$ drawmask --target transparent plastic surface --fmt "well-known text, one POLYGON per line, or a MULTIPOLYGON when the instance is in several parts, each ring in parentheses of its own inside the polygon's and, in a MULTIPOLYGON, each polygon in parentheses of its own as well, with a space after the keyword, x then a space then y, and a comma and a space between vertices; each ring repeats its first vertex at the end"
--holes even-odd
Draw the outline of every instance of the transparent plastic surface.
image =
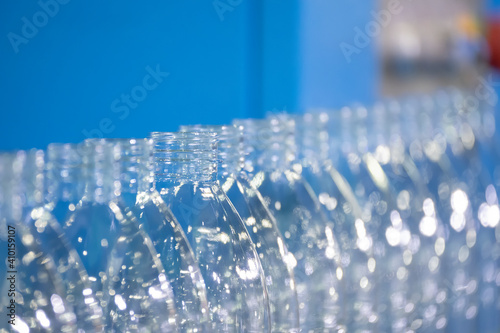
POLYGON ((243 220, 259 255, 265 275, 266 286, 269 294, 272 328, 272 332, 299 332, 299 308, 296 290, 296 284, 293 273, 295 259, 288 251, 283 237, 279 231, 274 217, 267 208, 259 192, 252 187, 245 173, 239 173, 238 176, 229 176, 222 179, 222 187, 243 220))
POLYGON ((166 276, 173 290, 176 309, 178 332, 206 332, 208 328, 208 308, 205 284, 196 260, 181 226, 161 198, 159 194, 153 187, 152 141, 147 139, 115 139, 107 141, 120 147, 121 153, 120 164, 122 173, 127 176, 120 178, 123 184, 122 197, 139 221, 141 229, 145 231, 149 236, 165 271, 166 276))
POLYGON ((197 125, 180 127, 182 132, 204 131, 211 131, 217 134, 218 142, 218 181, 230 201, 234 206, 242 219, 255 246, 261 262, 265 277, 265 281, 269 297, 271 316, 271 332, 299 332, 299 309, 293 273, 294 258, 288 251, 282 236, 279 231, 274 217, 267 208, 260 193, 251 185, 246 172, 242 171, 242 166, 245 158, 242 149, 242 133, 235 126, 206 126, 197 125))
POLYGON ((215 180, 216 166, 216 140, 210 133, 153 133, 155 166, 155 185, 164 201, 171 210, 183 228, 194 252, 206 285, 209 313, 213 332, 266 332, 270 330, 269 302, 262 269, 259 257, 240 217, 215 180))
MULTIPOLYGON (((377 300, 377 294, 383 278, 381 267, 382 263, 373 246, 378 233, 371 218, 373 212, 362 208, 358 196, 344 178, 335 168, 328 156, 334 148, 330 146, 328 127, 329 116, 327 112, 318 110, 296 118, 297 126, 296 139, 300 164, 294 164, 293 169, 303 177, 310 185, 318 199, 323 212, 333 221, 334 232, 337 236, 342 254, 342 264, 345 293, 343 305, 345 309, 347 331, 370 331, 387 330, 390 326, 384 326, 383 314, 385 308, 377 300)), ((368 201, 364 197, 362 202, 368 201)))
POLYGON ((2 320, 0 327, 6 332, 15 329, 20 332, 26 331, 69 332, 100 332, 103 328, 101 321, 102 313, 88 287, 89 285, 86 273, 76 253, 65 239, 58 224, 50 213, 42 207, 44 155, 42 151, 32 150, 0 155, 0 216, 1 220, 0 245, 9 251, 1 271, 2 290, 1 303, 7 317, 2 320))
POLYGON ((254 120, 236 121, 235 125, 243 129, 245 151, 248 155, 246 161, 245 170, 249 172, 250 184, 258 190, 275 218, 279 229, 291 254, 290 263, 293 267, 299 304, 300 326, 302 331, 337 330, 345 329, 343 301, 343 271, 340 264, 341 256, 338 243, 334 233, 333 223, 326 220, 320 209, 319 202, 309 186, 298 174, 287 168, 294 152, 286 144, 291 144, 287 125, 282 132, 280 120, 276 119, 271 122, 254 120))
MULTIPOLYGON (((181 228, 156 191, 152 189, 152 150, 151 141, 146 139, 107 139, 102 143, 107 143, 116 147, 118 156, 117 160, 121 186, 121 199, 139 220, 140 228, 144 230, 150 238, 160 260, 165 270, 165 275, 172 288, 176 306, 176 320, 179 332, 203 332, 206 328, 208 318, 207 303, 205 293, 205 287, 194 257, 181 228)), ((63 225, 80 200, 83 195, 83 186, 79 180, 79 176, 82 172, 82 148, 76 145, 68 144, 53 144, 48 147, 47 193, 46 198, 47 202, 45 206, 54 212, 63 225)))
POLYGON ((446 313, 447 287, 443 272, 442 257, 446 235, 446 229, 436 207, 438 203, 436 198, 429 191, 425 177, 406 153, 404 145, 396 138, 387 139, 389 132, 384 129, 386 119, 380 112, 384 110, 377 106, 369 111, 362 107, 344 110, 342 127, 351 132, 356 138, 350 149, 345 149, 343 153, 347 158, 348 166, 343 168, 352 180, 352 186, 367 193, 369 197, 375 199, 377 210, 388 218, 392 225, 385 227, 386 242, 391 246, 401 246, 403 251, 403 266, 391 268, 394 278, 404 283, 399 291, 389 290, 383 293, 390 294, 393 311, 399 314, 393 323, 393 329, 398 331, 417 328, 423 331, 444 331, 447 324, 446 313))
MULTIPOLYGON (((449 129, 447 122, 436 122, 446 110, 433 110, 432 100, 422 97, 417 100, 406 100, 403 105, 406 110, 402 113, 403 119, 411 120, 418 133, 413 136, 394 133, 401 138, 410 141, 406 154, 413 162, 418 171, 418 177, 414 181, 425 185, 429 194, 434 200, 436 210, 442 221, 446 231, 444 239, 435 244, 435 248, 441 253, 440 264, 443 268, 443 278, 447 290, 446 309, 447 329, 456 332, 471 332, 476 330, 478 326, 478 294, 480 274, 477 242, 478 224, 474 213, 475 207, 479 206, 481 200, 477 195, 485 190, 480 190, 479 176, 473 168, 469 168, 462 155, 465 151, 453 137, 447 133, 449 129)), ((394 111, 401 112, 399 106, 392 101, 394 111)), ((406 123, 400 131, 412 125, 406 123)))
POLYGON ((434 129, 434 135, 423 141, 424 152, 421 164, 422 169, 431 170, 429 183, 435 185, 432 189, 443 201, 443 218, 448 221, 450 232, 446 249, 449 278, 453 298, 450 299, 450 323, 455 331, 469 332, 475 329, 486 332, 494 332, 500 330, 500 309, 498 300, 499 284, 494 277, 499 276, 499 261, 500 245, 496 231, 499 220, 495 212, 499 210, 491 158, 496 159, 493 149, 494 119, 489 108, 481 110, 478 104, 467 103, 472 95, 465 95, 455 90, 447 90, 419 100, 421 116, 426 127, 434 129), (441 147, 434 154, 427 147, 441 147))
POLYGON ((301 329, 305 330, 330 329, 341 329, 344 324, 342 303, 344 290, 343 283, 343 271, 340 264, 341 257, 337 242, 333 232, 334 228, 333 223, 326 221, 320 210, 312 190, 301 179, 297 174, 291 171, 286 171, 280 174, 273 174, 257 173, 252 181, 268 204, 278 223, 279 230, 283 235, 288 248, 293 257, 291 265, 296 267, 294 271, 300 311, 301 329))
POLYGON ((93 140, 85 143, 83 159, 83 175, 85 183, 85 195, 76 205, 69 207, 71 212, 64 224, 64 232, 78 253, 89 275, 91 286, 97 297, 105 315, 107 332, 121 332, 135 330, 147 332, 176 332, 175 303, 171 286, 167 279, 166 273, 150 238, 140 226, 139 222, 122 196, 120 196, 121 190, 118 147, 101 140, 93 140))
MULTIPOLYGON (((500 190, 499 183, 499 158, 500 154, 495 112, 498 112, 498 94, 480 94, 477 89, 473 92, 446 91, 445 104, 441 93, 435 104, 437 109, 447 110, 440 112, 447 130, 446 133, 451 147, 460 149, 452 149, 453 156, 461 162, 464 178, 468 185, 471 179, 471 191, 469 198, 478 229, 476 237, 479 283, 477 292, 478 296, 478 330, 486 332, 494 332, 500 330, 500 221, 498 195, 500 190), (450 123, 456 126, 456 132, 450 131, 450 123)), ((491 92, 493 87, 483 87, 491 92)))

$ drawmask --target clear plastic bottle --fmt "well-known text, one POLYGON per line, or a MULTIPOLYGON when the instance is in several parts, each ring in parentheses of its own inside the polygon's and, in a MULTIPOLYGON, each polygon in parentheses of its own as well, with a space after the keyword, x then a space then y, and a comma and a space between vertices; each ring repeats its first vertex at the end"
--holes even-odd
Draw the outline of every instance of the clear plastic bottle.
POLYGON ((311 186, 318 198, 323 211, 334 223, 335 230, 343 256, 350 259, 342 261, 342 268, 344 272, 345 290, 345 299, 343 305, 347 315, 346 322, 347 330, 356 332, 384 330, 389 328, 384 327, 382 309, 377 302, 378 282, 381 278, 381 264, 376 259, 374 247, 374 237, 378 232, 371 221, 372 211, 364 211, 360 202, 367 202, 366 198, 360 201, 352 188, 338 171, 329 156, 335 149, 333 140, 338 140, 337 133, 329 133, 328 129, 329 121, 329 112, 325 110, 316 110, 296 117, 297 127, 297 141, 299 166, 296 163, 294 170, 300 173, 311 186))
POLYGON ((218 142, 218 173, 217 178, 222 188, 240 215, 254 244, 263 268, 270 303, 272 332, 299 332, 299 310, 292 265, 294 260, 288 251, 282 236, 279 231, 274 217, 266 206, 261 195, 255 187, 251 185, 249 178, 242 168, 245 161, 242 144, 243 137, 241 131, 233 126, 208 126, 197 125, 180 127, 182 132, 210 131, 217 134, 218 142))
POLYGON ((472 139, 473 147, 469 147, 466 161, 478 161, 472 164, 473 169, 479 167, 490 176, 486 178, 481 171, 481 180, 484 185, 482 191, 478 190, 473 198, 477 198, 474 212, 479 222, 479 228, 476 241, 479 255, 479 270, 481 277, 478 290, 479 298, 478 331, 485 332, 493 332, 500 331, 500 207, 498 198, 500 194, 500 170, 499 165, 500 147, 498 139, 498 132, 495 126, 497 119, 494 114, 498 111, 498 95, 492 95, 488 98, 479 98, 478 91, 463 93, 460 101, 455 99, 456 94, 453 94, 453 100, 462 124, 466 124, 472 131, 461 133, 460 140, 470 144, 472 139), (470 157, 472 151, 475 158, 470 157))
MULTIPOLYGON (((440 169, 437 164, 427 163, 426 158, 437 160, 443 157, 441 147, 446 150, 446 141, 435 132, 436 136, 431 135, 433 127, 428 123, 420 121, 424 118, 415 118, 405 123, 405 129, 418 133, 411 143, 424 148, 425 154, 419 159, 410 155, 411 146, 405 146, 402 133, 408 134, 389 125, 398 123, 391 120, 391 108, 397 108, 396 103, 376 104, 370 115, 365 121, 367 127, 377 118, 378 127, 376 137, 368 135, 368 141, 375 144, 367 149, 377 155, 377 150, 389 148, 390 158, 387 163, 381 163, 383 169, 388 176, 394 198, 402 215, 407 217, 414 244, 419 244, 419 248, 412 255, 412 262, 409 266, 409 284, 416 287, 412 294, 419 302, 415 303, 418 319, 422 320, 421 330, 435 332, 449 329, 449 299, 452 295, 449 286, 447 260, 445 250, 449 245, 449 229, 446 222, 448 213, 454 212, 450 205, 454 206, 457 199, 466 197, 464 190, 457 181, 452 178, 452 171, 440 169), (449 186, 450 192, 447 199, 445 192, 432 188, 438 185, 449 186), (398 196, 410 198, 410 205, 401 205, 402 199, 397 202, 398 196), (416 127, 413 131, 410 127, 416 127)), ((465 208, 459 212, 467 225, 466 231, 473 227, 473 223, 465 208)), ((458 237, 460 245, 466 246, 465 237, 458 237)), ((470 265, 470 261, 463 266, 470 265)), ((411 110, 405 110, 409 114, 411 110)))
POLYGON ((126 204, 138 219, 142 230, 146 231, 150 238, 166 273, 167 279, 172 287, 176 304, 176 309, 178 332, 207 332, 209 323, 205 284, 192 250, 182 228, 160 196, 154 188, 153 149, 151 139, 106 139, 105 141, 119 147, 121 152, 120 165, 122 177, 122 182, 127 189, 122 195, 126 204))
POLYGON ((401 112, 402 118, 401 123, 405 125, 398 136, 409 141, 407 145, 409 154, 421 174, 431 196, 435 199, 436 209, 446 229, 444 241, 439 247, 443 253, 440 257, 447 294, 447 329, 456 332, 473 332, 477 329, 478 307, 478 285, 480 278, 478 259, 478 247, 476 242, 478 227, 474 212, 482 201, 476 194, 481 192, 479 169, 472 166, 474 162, 469 165, 464 158, 469 150, 456 132, 465 130, 464 126, 455 126, 458 119, 446 118, 451 116, 447 106, 432 100, 430 96, 420 96, 421 97, 406 100, 402 107, 396 106, 394 112, 401 112), (410 136, 405 130, 410 126, 417 127, 416 135, 410 136))
POLYGON ((482 108, 474 96, 454 90, 445 90, 425 99, 424 110, 426 115, 432 119, 432 124, 440 124, 435 130, 446 138, 448 145, 446 156, 450 161, 451 171, 445 170, 447 177, 454 177, 465 194, 459 198, 451 185, 449 192, 441 191, 447 193, 452 192, 450 224, 451 228, 450 241, 462 246, 449 247, 448 263, 455 271, 453 282, 452 321, 457 331, 469 331, 494 332, 500 330, 500 302, 498 302, 500 268, 500 241, 497 235, 500 218, 495 177, 494 118, 489 107, 482 108), (459 234, 463 234, 461 242, 457 242, 459 234), (462 216, 466 217, 465 224, 462 219, 456 219, 462 216))
MULTIPOLYGON (((101 323, 101 312, 88 286, 88 280, 79 258, 65 239, 58 224, 48 210, 43 207, 44 181, 44 153, 39 150, 0 154, 0 190, 1 222, 0 243, 3 248, 12 250, 1 271, 2 291, 1 299, 2 308, 15 304, 14 317, 7 317, 14 321, 12 326, 5 317, 1 322, 0 328, 11 331, 14 327, 16 331, 85 332, 100 332, 103 327, 101 323)), ((9 308, 4 314, 11 313, 9 308)))
MULTIPOLYGON (((148 234, 165 269, 167 279, 172 287, 176 304, 176 311, 178 328, 179 332, 203 332, 206 328, 208 316, 205 286, 192 252, 182 229, 153 187, 152 142, 147 139, 106 139, 102 141, 116 146, 120 156, 117 161, 120 170, 122 186, 127 190, 121 190, 121 196, 126 206, 130 208, 139 221, 141 228, 148 234)), ((51 144, 48 148, 48 167, 49 188, 46 207, 51 207, 61 223, 65 223, 67 218, 82 196, 83 185, 78 176, 81 172, 82 162, 81 152, 77 145, 67 144, 51 144)))
POLYGON ((446 291, 445 282, 442 276, 442 253, 440 244, 444 242, 445 230, 436 208, 436 201, 428 192, 425 180, 406 153, 404 144, 397 138, 392 137, 387 128, 388 123, 381 107, 377 106, 369 110, 360 106, 342 109, 340 113, 339 129, 342 137, 342 154, 346 163, 341 168, 343 173, 357 193, 365 193, 373 206, 371 219, 374 224, 378 224, 378 238, 375 247, 381 256, 382 270, 386 272, 386 282, 381 281, 380 297, 390 310, 390 320, 393 332, 403 332, 407 330, 437 331, 445 329, 447 323, 445 309, 446 291), (384 260, 384 251, 389 251, 389 260, 384 260))
POLYGON ((372 238, 375 264, 374 287, 377 295, 375 299, 377 316, 378 330, 384 332, 405 332, 410 327, 411 321, 415 308, 406 301, 409 297, 409 289, 407 283, 407 266, 411 263, 412 253, 408 247, 411 237, 408 225, 402 218, 397 206, 392 203, 390 194, 386 192, 387 177, 371 158, 371 163, 374 167, 375 174, 368 172, 363 162, 363 155, 358 152, 358 147, 363 138, 358 142, 357 130, 353 125, 353 110, 347 107, 342 109, 328 112, 328 131, 334 135, 329 141, 329 165, 325 168, 331 175, 333 179, 340 178, 337 174, 341 174, 351 189, 360 207, 356 208, 353 204, 345 206, 357 214, 356 210, 360 210, 368 235, 372 238))
POLYGON ((176 332, 175 303, 171 286, 167 279, 166 273, 150 238, 140 226, 139 222, 128 205, 127 196, 134 195, 131 191, 128 171, 120 162, 125 155, 120 146, 101 140, 87 140, 82 147, 82 172, 78 181, 85 183, 84 195, 76 205, 72 204, 68 206, 70 213, 64 224, 64 232, 78 253, 89 275, 91 286, 97 297, 104 312, 107 332, 121 332, 133 330, 148 332, 176 332))
POLYGON ((318 331, 345 331, 345 320, 343 304, 343 277, 344 273, 340 263, 341 255, 332 222, 327 220, 322 213, 318 200, 310 187, 299 174, 292 170, 291 165, 295 153, 293 132, 294 128, 293 120, 289 118, 281 119, 275 117, 268 120, 236 120, 235 124, 243 131, 244 149, 248 156, 245 161, 245 169, 249 175, 251 184, 258 189, 275 218, 290 252, 293 256, 295 268, 294 273, 299 303, 300 327, 303 332, 318 331))
POLYGON ((183 228, 194 252, 206 284, 210 318, 213 332, 270 332, 269 302, 263 273, 259 257, 240 217, 216 180, 217 166, 217 141, 214 133, 201 132, 187 133, 157 133, 151 133, 154 143, 155 187, 183 228))
POLYGON ((77 144, 61 143, 53 143, 48 145, 46 156, 46 175, 45 206, 51 212, 62 227, 84 194, 85 185, 82 175, 83 168, 82 156, 83 152, 77 144))

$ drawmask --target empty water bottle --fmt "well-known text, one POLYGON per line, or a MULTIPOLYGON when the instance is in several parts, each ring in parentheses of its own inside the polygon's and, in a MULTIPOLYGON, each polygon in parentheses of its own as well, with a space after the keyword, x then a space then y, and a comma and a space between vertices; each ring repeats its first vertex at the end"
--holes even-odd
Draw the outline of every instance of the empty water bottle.
POLYGON ((7 266, 2 268, 2 303, 7 315, 13 314, 12 321, 2 320, 0 327, 6 330, 13 327, 20 332, 24 331, 91 332, 98 332, 102 329, 101 320, 101 313, 88 286, 87 277, 78 257, 65 240, 59 226, 50 212, 43 207, 44 181, 44 153, 39 150, 0 154, 1 230, 0 234, 2 247, 9 250, 9 255, 5 262, 7 266))
POLYGON ((105 314, 106 322, 106 331, 119 332, 134 330, 166 332, 176 332, 175 303, 172 290, 161 262, 150 238, 140 227, 139 223, 128 204, 126 197, 134 194, 134 182, 130 181, 126 163, 119 163, 126 156, 121 147, 102 140, 89 140, 83 144, 82 168, 80 176, 85 185, 83 197, 75 204, 68 205, 69 215, 63 224, 65 233, 78 253, 89 275, 92 289, 95 293, 105 314))
POLYGON ((194 255, 182 228, 153 186, 154 178, 152 140, 148 139, 106 139, 105 141, 120 149, 119 161, 121 172, 121 180, 123 185, 122 196, 126 204, 138 219, 141 229, 147 233, 165 270, 165 275, 172 288, 176 309, 177 332, 208 332, 208 308, 205 284, 194 255))
POLYGON ((198 125, 180 127, 184 132, 209 131, 216 133, 218 140, 218 180, 222 188, 240 215, 255 246, 262 265, 269 297, 271 316, 271 331, 276 332, 299 332, 299 314, 298 303, 293 274, 293 266, 294 258, 288 251, 282 236, 277 227, 275 219, 267 208, 261 195, 253 185, 242 167, 245 162, 245 156, 243 152, 243 137, 241 131, 235 126, 205 126, 198 125))
POLYGON ((293 120, 288 118, 280 119, 275 117, 269 120, 238 120, 234 123, 243 131, 244 149, 247 156, 245 168, 249 175, 251 183, 258 189, 274 216, 290 252, 293 256, 294 273, 299 303, 300 325, 302 331, 335 330, 346 330, 343 311, 343 271, 340 264, 341 256, 338 243, 334 233, 333 223, 325 218, 320 209, 319 203, 311 188, 300 175, 292 170, 291 163, 294 159, 295 150, 293 133, 294 127, 293 120))
POLYGON ((379 313, 382 309, 377 302, 378 283, 382 278, 380 264, 375 256, 373 239, 377 239, 378 230, 374 229, 375 224, 371 220, 371 211, 363 210, 362 206, 354 191, 336 168, 330 156, 336 149, 337 143, 331 141, 328 129, 330 116, 327 111, 318 110, 296 118, 297 126, 297 132, 296 137, 298 149, 298 157, 301 164, 294 169, 301 174, 311 186, 318 198, 324 213, 334 222, 334 231, 337 236, 342 254, 341 262, 344 273, 345 298, 343 304, 346 314, 346 326, 348 331, 374 331, 387 329, 383 324, 379 313))
POLYGON ((183 133, 151 133, 154 143, 155 187, 183 228, 194 252, 206 285, 209 313, 213 332, 266 332, 270 330, 269 302, 262 269, 259 257, 240 217, 216 181, 217 165, 217 140, 214 133, 203 132, 183 133))

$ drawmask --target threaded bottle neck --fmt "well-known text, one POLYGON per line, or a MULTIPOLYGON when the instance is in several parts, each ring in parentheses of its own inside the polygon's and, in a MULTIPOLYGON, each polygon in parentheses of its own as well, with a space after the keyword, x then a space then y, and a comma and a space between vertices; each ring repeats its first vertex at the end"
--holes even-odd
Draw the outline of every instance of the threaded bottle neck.
POLYGON ((82 160, 82 176, 85 186, 85 192, 83 198, 84 201, 89 201, 103 204, 111 200, 120 195, 121 191, 120 174, 118 164, 119 150, 109 142, 104 139, 89 139, 82 144, 81 149, 83 153, 82 160))
POLYGON ((192 125, 190 126, 181 126, 179 131, 188 133, 199 132, 207 132, 215 133, 218 141, 218 155, 217 159, 218 165, 217 167, 218 173, 217 175, 218 179, 222 179, 232 174, 235 174, 242 170, 244 164, 243 143, 243 137, 241 132, 237 127, 230 125, 192 125))
POLYGON ((217 168, 217 141, 216 134, 208 131, 201 131, 199 132, 155 132, 151 134, 153 142, 154 177, 155 187, 159 190, 170 185, 188 182, 212 182, 216 180, 217 168))
POLYGON ((339 110, 333 110, 329 112, 329 131, 337 134, 330 139, 330 158, 335 161, 337 156, 345 155, 356 149, 357 146, 355 140, 355 122, 352 108, 348 107, 345 107, 339 110))
POLYGON ((385 140, 385 133, 383 129, 383 123, 385 119, 384 108, 380 104, 368 109, 363 106, 359 105, 352 107, 352 115, 353 119, 351 121, 353 126, 353 130, 356 140, 357 151, 361 153, 365 153, 369 151, 373 151, 377 146, 377 145, 386 143, 385 140))
POLYGON ((24 211, 34 208, 43 204, 44 184, 44 151, 34 149, 27 151, 18 151, 14 153, 5 153, 0 155, 0 202, 2 215, 9 220, 20 220, 24 211))
POLYGON ((334 132, 338 132, 340 139, 334 138, 337 142, 331 142, 330 147, 335 150, 340 149, 345 156, 353 152, 357 152, 363 154, 375 148, 381 144, 386 144, 389 142, 386 124, 386 114, 384 105, 380 103, 375 105, 369 109, 361 105, 357 105, 343 108, 338 111, 333 111, 329 112, 331 125, 329 127, 335 129, 334 132))
POLYGON ((252 172, 259 170, 269 171, 290 169, 291 164, 295 159, 296 150, 295 137, 295 120, 290 116, 284 115, 274 115, 265 120, 249 119, 239 120, 235 120, 234 124, 241 132, 243 136, 243 151, 245 155, 245 171, 252 172))
POLYGON ((82 155, 77 144, 59 144, 55 143, 49 145, 47 149, 46 178, 46 201, 49 203, 54 203, 60 200, 74 202, 82 198, 84 185, 80 180, 82 176, 82 155))
POLYGON ((122 193, 137 193, 143 191, 147 191, 152 188, 154 172, 153 167, 153 147, 151 139, 140 138, 136 139, 106 139, 104 140, 113 145, 117 158, 120 187, 122 193))
POLYGON ((428 97, 422 96, 415 96, 417 97, 406 98, 403 103, 400 122, 403 123, 403 131, 408 144, 409 143, 416 141, 424 142, 433 139, 437 132, 441 131, 441 122, 444 112, 441 108, 436 108, 435 101, 428 97))
POLYGON ((454 89, 446 89, 437 93, 432 97, 436 108, 440 110, 440 117, 447 136, 452 140, 459 140, 464 139, 466 146, 468 140, 474 141, 473 136, 481 141, 486 140, 494 136, 495 131, 495 118, 493 105, 496 100, 496 95, 487 95, 489 96, 478 95, 478 92, 454 89), (495 100, 490 99, 495 97, 495 100))
POLYGON ((305 166, 319 167, 329 156, 329 138, 328 127, 327 127, 329 119, 328 113, 320 110, 315 110, 302 115, 297 118, 297 142, 298 156, 302 164, 305 166))
POLYGON ((89 199, 99 202, 104 202, 112 199, 125 193, 130 193, 135 194, 141 191, 147 191, 152 187, 153 177, 152 148, 152 141, 148 139, 94 139, 85 141, 85 152, 83 160, 83 172, 86 182, 85 196, 89 199))

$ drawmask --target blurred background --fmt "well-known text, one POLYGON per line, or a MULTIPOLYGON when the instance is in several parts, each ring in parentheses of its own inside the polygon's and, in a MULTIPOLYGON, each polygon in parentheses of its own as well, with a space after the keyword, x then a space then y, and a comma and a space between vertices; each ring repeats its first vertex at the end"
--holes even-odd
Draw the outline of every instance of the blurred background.
POLYGON ((229 123, 233 118, 261 117, 268 111, 300 112, 311 107, 337 108, 355 102, 370 103, 379 97, 429 91, 444 85, 476 87, 484 77, 492 89, 499 91, 500 78, 492 68, 500 66, 500 0, 378 0, 170 0, 139 3, 134 1, 22 0, 3 0, 0 4, 0 149, 45 148, 49 142, 78 142, 89 137, 146 137, 150 131, 172 131, 182 124, 204 123, 216 124, 229 123))

